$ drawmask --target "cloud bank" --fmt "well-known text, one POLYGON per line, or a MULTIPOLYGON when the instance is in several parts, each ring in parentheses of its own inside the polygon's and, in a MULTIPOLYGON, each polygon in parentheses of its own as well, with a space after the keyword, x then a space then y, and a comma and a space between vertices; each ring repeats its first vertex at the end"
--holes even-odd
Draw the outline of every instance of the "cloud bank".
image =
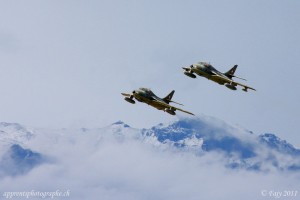
MULTIPOLYGON (((175 149, 163 149, 134 139, 137 135, 133 130, 124 137, 116 130, 107 129, 105 133, 99 135, 99 129, 85 134, 74 131, 42 131, 26 144, 53 159, 48 163, 38 166, 23 176, 6 176, 0 180, 1 192, 10 191, 65 191, 70 190, 70 199, 93 199, 97 198, 111 200, 123 199, 127 200, 138 199, 162 199, 166 200, 193 199, 244 199, 248 200, 259 199, 272 199, 276 192, 292 191, 299 190, 300 174, 287 172, 272 172, 266 173, 241 170, 232 170, 224 167, 221 154, 210 152, 200 156, 187 151, 179 151, 175 149)), ((291 197, 288 199, 295 199, 298 197, 291 197)))

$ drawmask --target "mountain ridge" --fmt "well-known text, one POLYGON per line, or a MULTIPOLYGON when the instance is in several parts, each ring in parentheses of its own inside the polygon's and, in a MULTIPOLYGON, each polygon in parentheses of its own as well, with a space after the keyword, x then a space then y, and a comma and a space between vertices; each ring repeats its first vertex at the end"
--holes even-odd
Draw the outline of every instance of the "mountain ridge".
MULTIPOLYGON (((0 123, 0 147, 4 152, 10 148, 16 148, 15 144, 26 152, 34 152, 29 155, 36 155, 41 162, 34 161, 35 163, 31 165, 29 158, 25 172, 46 161, 47 156, 55 157, 55 146, 66 146, 70 145, 75 147, 81 144, 85 149, 87 146, 91 153, 96 150, 105 140, 115 141, 121 144, 130 141, 134 141, 148 146, 165 150, 170 150, 174 149, 178 152, 187 152, 197 156, 200 160, 204 154, 211 154, 218 155, 222 158, 224 167, 235 170, 252 170, 266 172, 275 170, 282 171, 300 171, 300 150, 296 148, 286 141, 281 139, 274 134, 268 133, 257 135, 248 130, 233 126, 223 121, 210 117, 203 116, 199 117, 180 118, 165 124, 161 123, 148 129, 139 129, 133 128, 124 122, 119 120, 105 127, 92 129, 85 128, 77 129, 29 129, 17 123, 0 123)), ((15 155, 19 160, 10 162, 17 165, 25 158, 27 154, 18 155, 17 150, 15 155)), ((17 175, 23 173, 13 172, 17 175)))

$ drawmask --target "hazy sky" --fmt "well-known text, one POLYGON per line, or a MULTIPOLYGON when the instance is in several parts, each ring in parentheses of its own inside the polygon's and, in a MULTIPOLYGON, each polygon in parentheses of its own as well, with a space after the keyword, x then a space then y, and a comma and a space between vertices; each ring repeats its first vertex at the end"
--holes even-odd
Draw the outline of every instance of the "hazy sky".
POLYGON ((54 0, 28 1, 0 1, 0 121, 14 122, 37 127, 102 127, 118 120, 122 120, 134 127, 149 127, 158 123, 172 121, 174 117, 143 104, 132 105, 124 101, 121 92, 129 92, 140 87, 149 87, 159 96, 164 96, 175 88, 174 100, 183 103, 185 109, 197 114, 203 114, 216 117, 231 123, 244 127, 257 133, 272 132, 300 147, 299 125, 300 99, 299 63, 300 49, 300 1, 283 1, 279 0, 227 1, 133 1, 96 1, 54 0), (257 92, 232 91, 203 78, 192 79, 182 74, 181 68, 199 61, 207 61, 221 71, 228 71, 235 63, 239 65, 236 74, 247 79, 246 84, 257 89, 257 92))

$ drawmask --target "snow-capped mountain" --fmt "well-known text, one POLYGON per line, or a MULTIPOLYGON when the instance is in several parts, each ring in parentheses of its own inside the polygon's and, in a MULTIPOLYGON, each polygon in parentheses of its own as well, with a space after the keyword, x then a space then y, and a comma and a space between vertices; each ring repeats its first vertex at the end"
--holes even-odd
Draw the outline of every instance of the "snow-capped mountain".
POLYGON ((184 118, 167 125, 160 124, 150 129, 143 129, 142 133, 148 141, 150 137, 152 142, 156 140, 161 144, 178 148, 176 149, 188 150, 192 152, 197 152, 200 156, 207 153, 216 153, 222 156, 225 165, 230 168, 239 169, 255 170, 262 171, 279 170, 283 171, 288 170, 300 170, 300 151, 284 140, 279 138, 273 134, 268 134, 256 135, 249 131, 237 127, 231 126, 219 120, 206 117, 200 118, 184 118))
POLYGON ((29 129, 19 124, 13 123, 0 123, 0 146, 1 150, 0 169, 0 174, 13 175, 25 174, 35 167, 44 163, 49 163, 48 158, 52 158, 52 162, 61 152, 67 156, 73 154, 72 148, 77 148, 84 149, 86 154, 92 154, 97 151, 104 141, 112 141, 121 144, 129 142, 137 142, 150 148, 154 148, 158 151, 164 151, 168 150, 180 153, 188 153, 194 155, 200 160, 205 155, 211 154, 216 161, 221 161, 226 168, 233 169, 240 169, 260 171, 300 171, 300 151, 284 140, 280 139, 276 135, 267 133, 266 134, 258 135, 244 129, 230 125, 220 120, 210 117, 203 116, 196 118, 181 118, 167 124, 159 124, 149 129, 137 129, 133 128, 121 121, 112 124, 104 128, 92 129, 83 128, 79 129, 59 129, 55 130, 47 129, 29 129))
POLYGON ((25 142, 29 140, 34 136, 33 131, 28 129, 21 125, 17 123, 12 123, 0 122, 0 148, 7 145, 24 143, 25 142))
POLYGON ((0 177, 2 176, 9 175, 13 176, 22 174, 26 173, 36 166, 44 162, 43 155, 26 148, 27 144, 30 140, 34 138, 34 132, 17 123, 8 123, 2 122, 0 125, 0 177))

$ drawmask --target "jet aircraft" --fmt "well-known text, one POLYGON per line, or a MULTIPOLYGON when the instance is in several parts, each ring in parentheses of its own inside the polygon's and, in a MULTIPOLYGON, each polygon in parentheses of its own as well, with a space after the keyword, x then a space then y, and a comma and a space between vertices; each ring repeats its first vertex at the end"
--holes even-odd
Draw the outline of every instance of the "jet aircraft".
POLYGON ((135 102, 133 98, 135 98, 137 101, 145 103, 158 109, 158 110, 162 110, 172 115, 176 115, 175 111, 178 110, 182 112, 184 112, 191 115, 195 115, 192 113, 179 108, 169 105, 170 102, 177 103, 175 104, 183 105, 181 104, 171 100, 175 91, 174 90, 164 98, 160 98, 153 93, 150 89, 144 88, 140 88, 138 89, 133 91, 132 94, 125 93, 121 93, 121 94, 126 97, 124 98, 126 101, 130 103, 135 104, 135 102))
POLYGON ((240 79, 245 80, 245 79, 235 76, 234 74, 236 70, 238 65, 234 65, 230 70, 224 73, 221 72, 214 68, 211 64, 204 62, 200 62, 193 64, 188 67, 183 67, 184 71, 184 74, 192 78, 196 78, 196 74, 200 76, 206 77, 208 79, 220 84, 220 85, 224 85, 228 88, 232 90, 237 90, 236 86, 239 85, 245 88, 241 89, 246 92, 247 92, 248 88, 255 91, 255 89, 249 86, 240 83, 233 80, 232 78, 235 77, 240 79))

